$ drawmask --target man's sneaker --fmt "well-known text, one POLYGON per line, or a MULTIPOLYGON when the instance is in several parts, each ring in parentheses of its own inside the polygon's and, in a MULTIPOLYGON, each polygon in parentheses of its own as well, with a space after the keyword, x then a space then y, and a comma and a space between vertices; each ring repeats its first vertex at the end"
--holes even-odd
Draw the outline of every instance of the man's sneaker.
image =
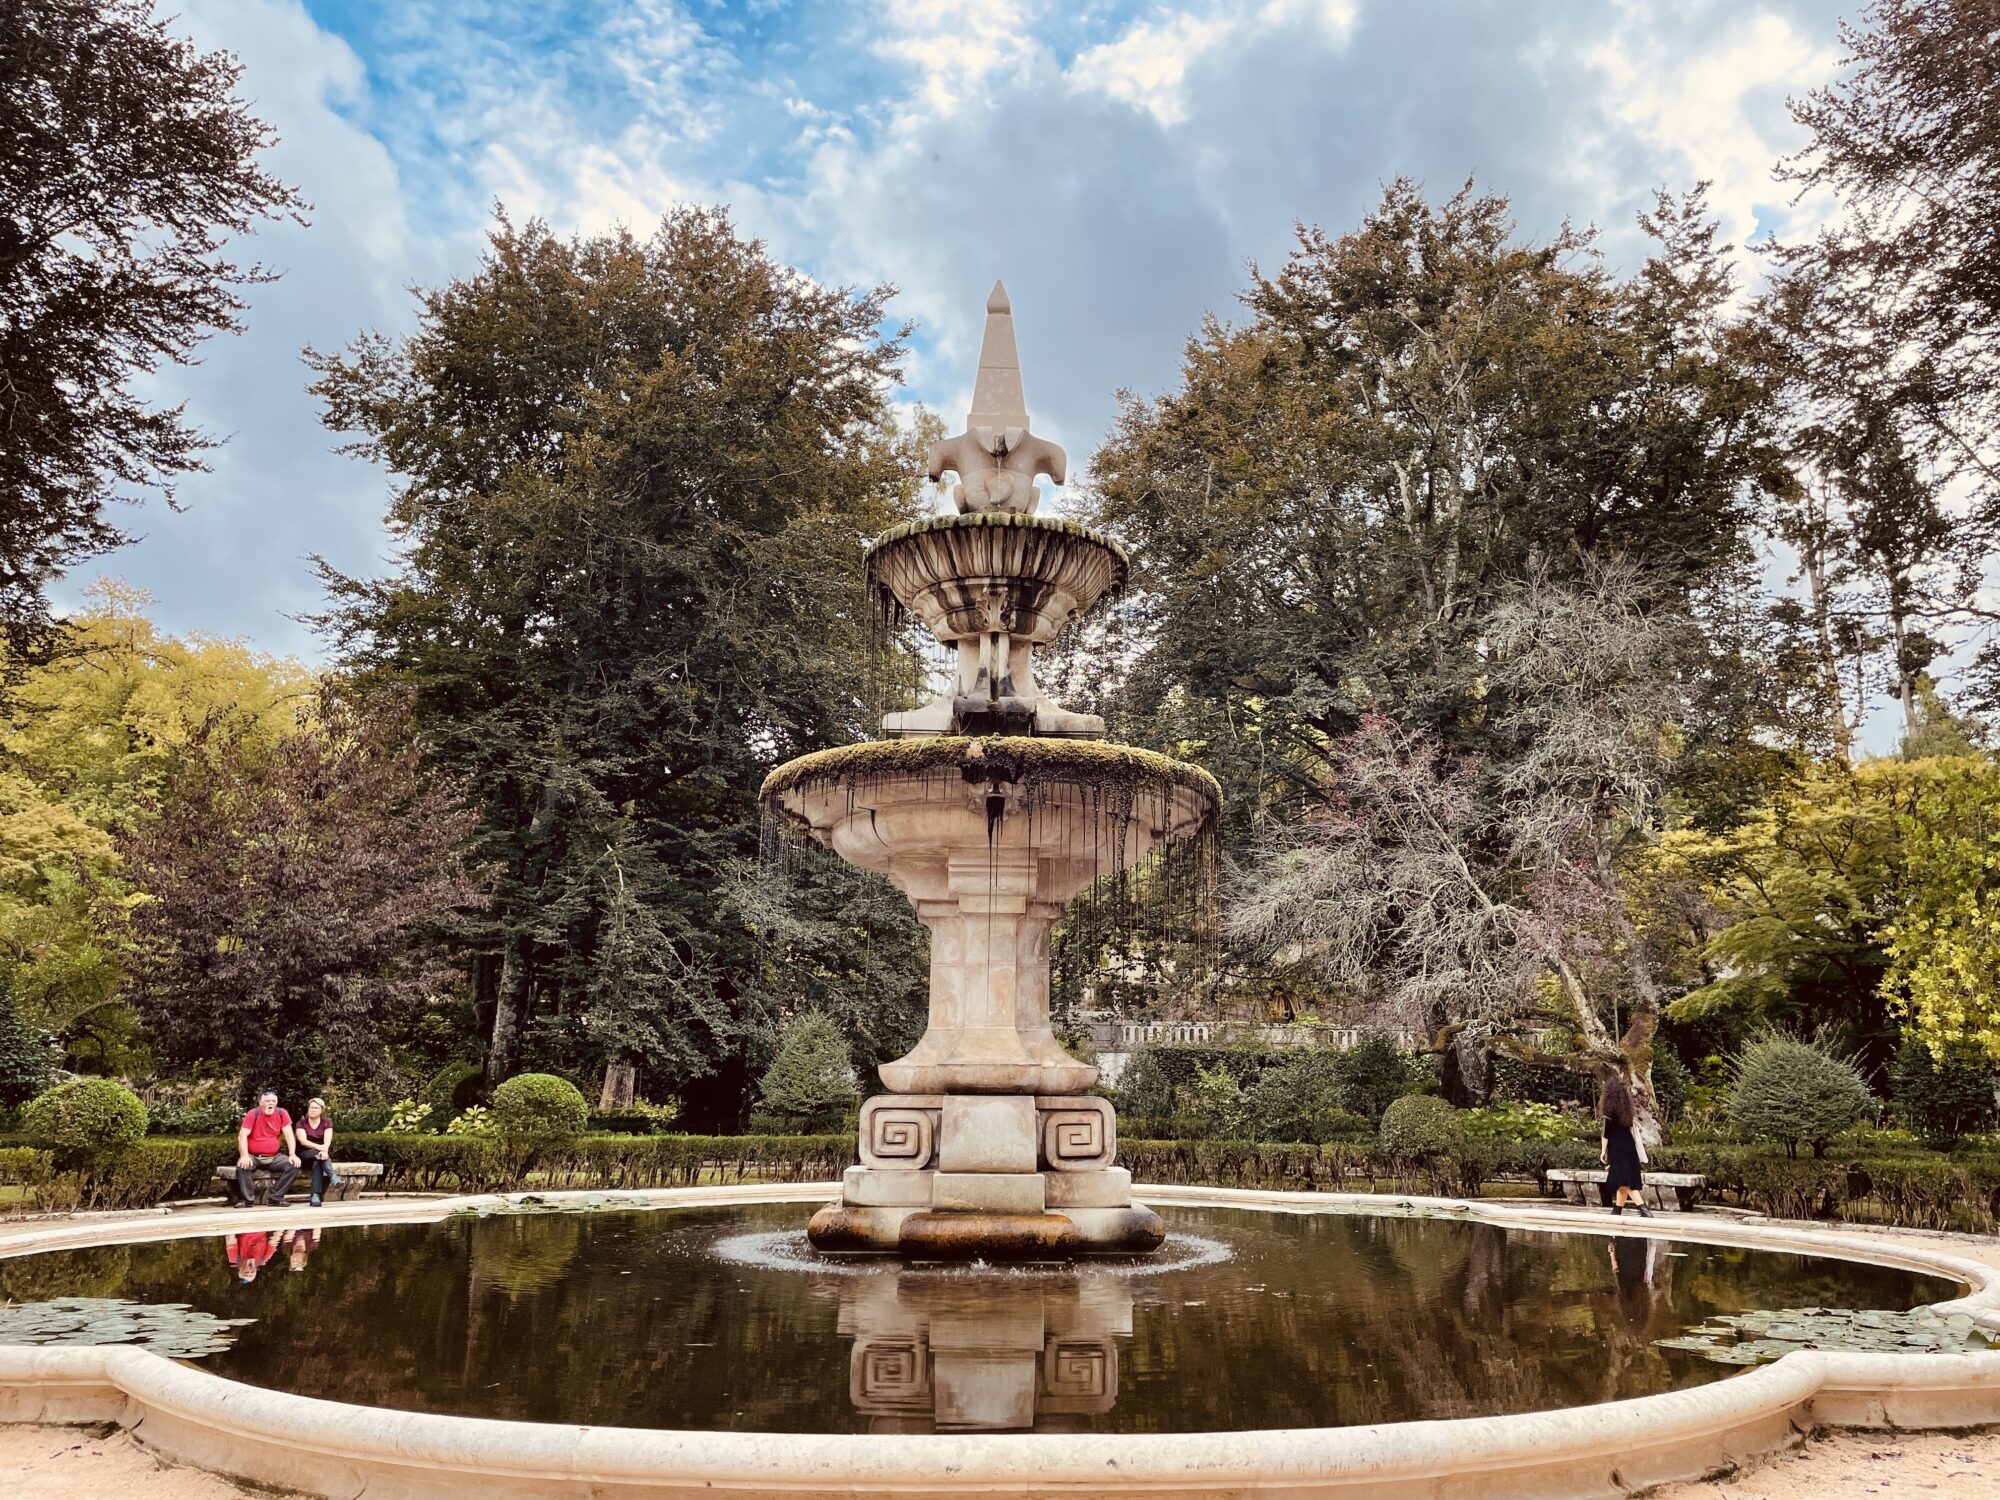
POLYGON ((310 1196, 310 1206, 317 1207, 322 1206, 322 1200, 320 1195, 316 1194, 310 1196))
POLYGON ((232 1207, 239 1209, 246 1209, 256 1206, 252 1201, 240 1198, 233 1201, 232 1207))

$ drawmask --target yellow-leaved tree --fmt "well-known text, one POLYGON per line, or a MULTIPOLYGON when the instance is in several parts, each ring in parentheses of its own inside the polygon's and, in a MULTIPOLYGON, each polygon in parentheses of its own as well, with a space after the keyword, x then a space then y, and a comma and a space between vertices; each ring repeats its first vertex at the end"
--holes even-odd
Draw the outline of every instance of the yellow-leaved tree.
POLYGON ((296 661, 260 653, 241 641, 161 635, 144 615, 151 598, 115 581, 93 584, 85 612, 73 619, 66 647, 54 660, 27 672, 0 728, 0 975, 29 1024, 88 1041, 107 1054, 130 1030, 119 1002, 126 915, 141 897, 122 876, 112 834, 130 825, 142 799, 157 788, 173 751, 214 715, 242 716, 275 739, 310 701, 314 675, 296 661))
POLYGON ((1898 914, 1890 929, 1891 966, 1884 987, 1916 1036, 1938 1058, 1950 1050, 1971 1048, 2000 1063, 2000 760, 1987 756, 1959 756, 1916 762, 1910 767, 1914 793, 1898 817, 1902 860, 1898 914))

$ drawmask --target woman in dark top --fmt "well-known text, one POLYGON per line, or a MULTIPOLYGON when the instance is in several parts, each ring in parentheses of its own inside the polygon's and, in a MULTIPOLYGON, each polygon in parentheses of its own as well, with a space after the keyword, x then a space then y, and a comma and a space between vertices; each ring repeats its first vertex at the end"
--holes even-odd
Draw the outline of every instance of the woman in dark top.
POLYGON ((320 1207, 325 1189, 339 1185, 340 1179, 332 1164, 333 1130, 322 1099, 314 1098, 309 1102, 305 1117, 296 1123, 295 1132, 301 1161, 309 1171, 310 1203, 320 1207))
POLYGON ((1607 1073, 1603 1083, 1597 1110, 1602 1126, 1600 1158, 1607 1168, 1606 1186, 1614 1193, 1613 1212, 1621 1214, 1628 1200, 1644 1218, 1651 1215, 1644 1203, 1640 1150, 1633 1131, 1635 1109, 1629 1088, 1617 1073, 1607 1073))

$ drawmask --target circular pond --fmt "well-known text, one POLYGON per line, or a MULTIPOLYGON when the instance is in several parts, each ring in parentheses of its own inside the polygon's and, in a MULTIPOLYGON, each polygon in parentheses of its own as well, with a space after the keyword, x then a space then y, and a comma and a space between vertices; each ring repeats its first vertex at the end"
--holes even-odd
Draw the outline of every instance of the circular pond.
POLYGON ((1157 1432, 1340 1426, 1545 1410, 1652 1394, 1718 1380, 1759 1353, 1714 1346, 1716 1320, 1746 1313, 1765 1350, 1810 1337, 1816 1309, 1881 1310, 1867 1322, 1891 1343, 1931 1334, 1893 1314, 1958 1295, 1946 1279, 1849 1261, 1663 1239, 1554 1233, 1442 1218, 1168 1208, 1169 1249, 1151 1260, 1056 1269, 924 1268, 879 1261, 824 1262, 805 1248, 796 1204, 695 1210, 528 1213, 170 1241, 38 1255, 0 1262, 0 1342, 149 1341, 223 1376, 297 1394, 422 1412, 639 1427, 796 1432, 1039 1430, 1157 1432))

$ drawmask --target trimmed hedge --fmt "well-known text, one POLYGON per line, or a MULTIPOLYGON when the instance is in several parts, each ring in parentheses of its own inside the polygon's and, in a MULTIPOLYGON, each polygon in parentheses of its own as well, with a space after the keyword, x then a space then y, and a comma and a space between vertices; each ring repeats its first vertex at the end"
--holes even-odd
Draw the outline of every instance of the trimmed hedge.
MULTIPOLYGON (((835 1179, 853 1160, 853 1137, 844 1134, 815 1136, 587 1136, 542 1153, 517 1172, 505 1148, 492 1137, 354 1134, 341 1138, 340 1155, 384 1164, 383 1188, 394 1192, 685 1187, 705 1181, 821 1181, 835 1179)), ((1989 1232, 2000 1222, 2000 1153, 1875 1152, 1845 1160, 1789 1159, 1775 1148, 1704 1144, 1656 1149, 1652 1164, 1661 1171, 1696 1171, 1708 1177, 1710 1196, 1775 1216, 1989 1232)), ((1396 1155, 1373 1143, 1279 1144, 1238 1141, 1124 1139, 1118 1157, 1138 1181, 1284 1190, 1388 1192, 1472 1197, 1499 1179, 1533 1183, 1546 1194, 1549 1169, 1596 1165, 1595 1140, 1463 1140, 1452 1151, 1421 1160, 1396 1155)), ((59 1171, 50 1152, 13 1145, 0 1146, 0 1185, 30 1189, 29 1207, 50 1211, 147 1206, 167 1199, 214 1196, 213 1169, 235 1157, 232 1137, 148 1138, 75 1171, 59 1171)))

